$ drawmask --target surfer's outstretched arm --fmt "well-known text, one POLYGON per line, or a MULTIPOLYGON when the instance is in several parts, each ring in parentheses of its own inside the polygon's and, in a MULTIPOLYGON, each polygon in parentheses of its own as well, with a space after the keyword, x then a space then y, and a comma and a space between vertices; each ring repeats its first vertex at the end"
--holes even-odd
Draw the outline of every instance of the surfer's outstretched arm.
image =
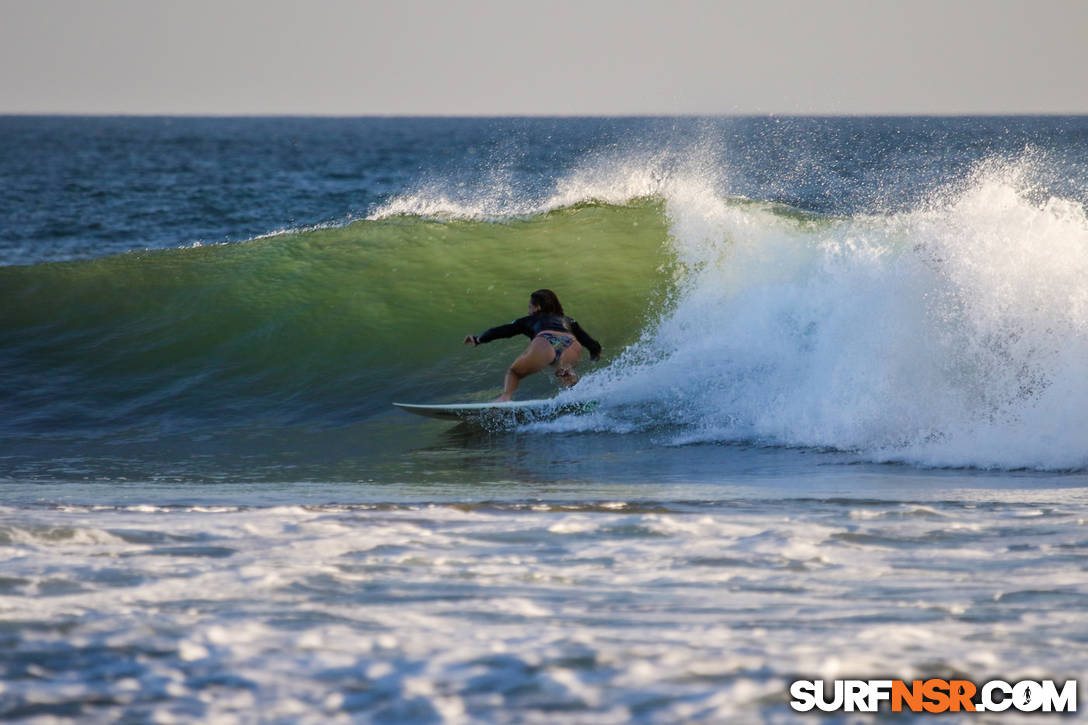
POLYGON ((514 337, 520 334, 524 334, 531 338, 534 337, 530 318, 526 317, 515 320, 510 323, 490 328, 484 332, 477 336, 472 336, 475 340, 475 344, 484 344, 497 339, 502 339, 514 337))

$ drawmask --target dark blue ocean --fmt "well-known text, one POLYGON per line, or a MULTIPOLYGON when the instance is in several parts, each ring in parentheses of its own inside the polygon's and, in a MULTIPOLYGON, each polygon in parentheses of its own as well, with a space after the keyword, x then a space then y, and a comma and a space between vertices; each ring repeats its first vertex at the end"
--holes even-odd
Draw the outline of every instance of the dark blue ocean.
MULTIPOLYGON (((0 720, 35 722, 731 723, 816 721, 788 706, 792 680, 852 678, 1078 679, 1088 677, 1088 574, 1088 117, 386 118, 180 118, 0 117, 0 720), (601 361, 580 363, 581 383, 561 393, 547 374, 525 380, 518 397, 595 402, 590 410, 526 424, 465 425, 415 418, 391 403, 477 401, 493 398, 524 339, 465 348, 460 339, 524 314, 529 291, 552 288, 604 349, 601 361)), ((1014 722, 1008 715, 941 715, 942 721, 1014 722)), ((869 721, 843 713, 820 721, 869 721)))

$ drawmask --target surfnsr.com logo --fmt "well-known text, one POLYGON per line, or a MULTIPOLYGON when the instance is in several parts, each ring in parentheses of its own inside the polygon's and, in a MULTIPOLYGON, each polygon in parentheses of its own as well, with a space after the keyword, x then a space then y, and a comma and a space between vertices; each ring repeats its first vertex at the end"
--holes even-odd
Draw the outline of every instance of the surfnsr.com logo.
POLYGON ((1077 680, 1067 680, 1059 687, 1053 680, 1008 682, 994 679, 979 686, 968 680, 927 679, 908 682, 901 680, 797 680, 790 685, 791 707, 797 711, 806 712, 815 709, 826 712, 876 712, 885 706, 893 712, 937 713, 950 712, 1002 712, 1011 709, 1023 712, 1077 712, 1077 680))

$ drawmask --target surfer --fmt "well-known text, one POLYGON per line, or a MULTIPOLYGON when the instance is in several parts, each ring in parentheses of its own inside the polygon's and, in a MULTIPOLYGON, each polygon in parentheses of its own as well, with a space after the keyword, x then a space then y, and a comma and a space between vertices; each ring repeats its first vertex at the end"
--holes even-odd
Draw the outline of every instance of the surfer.
POLYGON ((522 378, 539 371, 550 365, 555 368, 555 375, 562 387, 570 387, 580 379, 573 369, 580 359, 583 347, 589 350, 591 359, 598 360, 602 346, 584 331, 576 320, 566 316, 556 294, 548 289, 540 289, 530 295, 528 316, 520 318, 508 324, 491 328, 479 335, 469 335, 464 338, 464 344, 472 346, 524 334, 530 338, 530 345, 511 365, 506 372, 503 391, 495 402, 511 400, 522 378))

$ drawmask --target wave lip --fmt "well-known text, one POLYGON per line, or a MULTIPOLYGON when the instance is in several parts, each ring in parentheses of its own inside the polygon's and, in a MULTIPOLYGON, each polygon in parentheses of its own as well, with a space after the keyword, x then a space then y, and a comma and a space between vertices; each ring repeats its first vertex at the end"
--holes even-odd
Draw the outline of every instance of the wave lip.
POLYGON ((633 152, 628 155, 598 155, 573 169, 547 189, 526 193, 501 180, 470 188, 449 189, 445 184, 423 185, 417 190, 395 196, 375 209, 367 218, 372 221, 404 216, 440 220, 499 221, 541 215, 564 209, 574 209, 586 205, 625 206, 634 203, 653 201, 668 203, 678 200, 724 195, 723 171, 719 159, 703 149, 691 148, 682 153, 658 150, 633 152))

